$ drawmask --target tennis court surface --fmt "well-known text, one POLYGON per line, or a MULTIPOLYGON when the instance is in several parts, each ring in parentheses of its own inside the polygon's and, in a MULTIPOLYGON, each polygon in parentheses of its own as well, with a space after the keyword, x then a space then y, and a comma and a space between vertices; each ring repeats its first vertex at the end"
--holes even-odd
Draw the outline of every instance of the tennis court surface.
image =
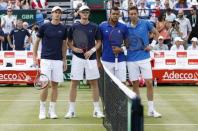
MULTIPOLYGON (((60 119, 53 120, 49 119, 43 120, 38 120, 39 102, 39 91, 33 88, 29 87, 19 87, 15 86, 11 87, 7 87, 1 86, 0 89, 0 131, 59 131, 106 131, 102 124, 102 119, 97 119, 92 117, 92 104, 91 97, 92 97, 90 89, 78 89, 77 106, 77 118, 71 119, 64 119, 64 117, 67 107, 68 98, 69 82, 65 82, 59 89, 59 96, 57 104, 57 113, 60 119)), ((157 110, 164 116, 161 118, 153 118, 147 117, 146 113, 147 113, 146 89, 142 87, 141 92, 142 102, 144 106, 144 131, 198 131, 198 101, 198 90, 196 86, 166 86, 160 87, 155 88, 155 101, 157 110)))

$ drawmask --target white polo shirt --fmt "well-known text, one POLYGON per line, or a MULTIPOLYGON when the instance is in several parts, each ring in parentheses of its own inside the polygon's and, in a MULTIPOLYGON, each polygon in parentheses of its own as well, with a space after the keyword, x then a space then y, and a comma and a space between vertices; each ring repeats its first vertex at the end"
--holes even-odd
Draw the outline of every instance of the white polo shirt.
POLYGON ((15 16, 11 15, 10 17, 7 15, 6 15, 2 17, 1 20, 2 23, 1 24, 2 26, 5 22, 5 24, 2 28, 2 30, 3 30, 5 34, 9 34, 10 33, 12 29, 14 29, 13 25, 12 24, 13 21, 16 26, 16 20, 17 20, 15 16))

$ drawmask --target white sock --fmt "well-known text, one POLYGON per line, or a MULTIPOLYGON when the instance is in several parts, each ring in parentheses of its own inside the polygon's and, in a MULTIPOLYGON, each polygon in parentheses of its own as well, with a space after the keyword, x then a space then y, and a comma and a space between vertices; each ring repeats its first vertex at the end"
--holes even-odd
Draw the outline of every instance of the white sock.
POLYGON ((99 102, 93 102, 94 107, 94 111, 100 111, 100 109, 99 102))
POLYGON ((45 102, 41 101, 40 102, 40 110, 44 110, 46 106, 46 102, 44 101, 45 102))
POLYGON ((75 112, 75 102, 69 102, 69 112, 75 112))
POLYGON ((148 111, 150 112, 154 110, 154 102, 152 101, 148 101, 148 111))
POLYGON ((55 111, 55 108, 56 102, 50 102, 49 109, 49 113, 51 111, 55 111))

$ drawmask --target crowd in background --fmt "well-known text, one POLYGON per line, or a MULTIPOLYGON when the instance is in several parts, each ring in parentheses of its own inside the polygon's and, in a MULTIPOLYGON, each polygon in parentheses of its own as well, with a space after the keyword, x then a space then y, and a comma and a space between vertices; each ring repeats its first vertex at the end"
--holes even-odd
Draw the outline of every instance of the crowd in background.
MULTIPOLYGON (((157 50, 181 50, 192 49, 190 50, 198 49, 197 45, 198 43, 198 39, 197 41, 198 35, 197 31, 198 27, 198 23, 197 8, 198 4, 196 0, 142 0, 115 0, 111 2, 109 2, 108 1, 107 8, 111 8, 113 6, 118 7, 121 11, 120 18, 120 22, 124 23, 128 22, 128 7, 133 6, 137 6, 139 10, 139 17, 143 19, 145 19, 151 22, 155 26, 158 31, 160 36, 157 41, 157 43, 158 43, 154 49, 157 50), (190 47, 191 43, 193 45, 190 47)), ((150 33, 150 43, 151 43, 155 35, 155 34, 150 33)))

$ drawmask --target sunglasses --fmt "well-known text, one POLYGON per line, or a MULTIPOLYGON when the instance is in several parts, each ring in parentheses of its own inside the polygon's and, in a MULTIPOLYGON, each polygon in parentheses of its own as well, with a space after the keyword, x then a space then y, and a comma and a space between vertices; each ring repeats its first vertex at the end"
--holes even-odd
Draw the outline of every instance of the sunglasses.
POLYGON ((89 14, 91 12, 89 11, 82 11, 81 13, 85 14, 89 14))

